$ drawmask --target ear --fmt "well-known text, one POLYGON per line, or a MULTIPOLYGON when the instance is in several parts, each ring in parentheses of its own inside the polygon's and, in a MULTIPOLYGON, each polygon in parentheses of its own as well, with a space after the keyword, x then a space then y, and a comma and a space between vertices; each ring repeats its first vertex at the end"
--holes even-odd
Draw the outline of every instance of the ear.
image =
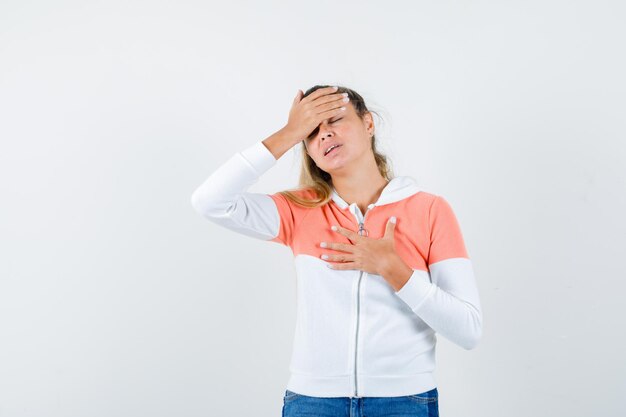
POLYGON ((370 137, 375 133, 374 130, 375 126, 373 120, 372 114, 369 111, 365 113, 363 118, 364 118, 365 127, 370 137))

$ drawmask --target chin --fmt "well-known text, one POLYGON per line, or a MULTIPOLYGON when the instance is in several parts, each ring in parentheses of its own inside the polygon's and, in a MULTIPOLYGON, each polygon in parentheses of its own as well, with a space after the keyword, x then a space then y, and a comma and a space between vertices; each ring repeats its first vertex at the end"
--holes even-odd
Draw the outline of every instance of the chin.
POLYGON ((322 156, 321 163, 316 163, 317 167, 328 173, 333 171, 340 170, 346 166, 349 162, 349 155, 342 155, 337 158, 326 160, 322 156))
POLYGON ((346 167, 346 163, 342 162, 342 163, 330 166, 324 166, 318 167, 322 170, 328 173, 329 174, 331 174, 335 172, 340 171, 346 167))

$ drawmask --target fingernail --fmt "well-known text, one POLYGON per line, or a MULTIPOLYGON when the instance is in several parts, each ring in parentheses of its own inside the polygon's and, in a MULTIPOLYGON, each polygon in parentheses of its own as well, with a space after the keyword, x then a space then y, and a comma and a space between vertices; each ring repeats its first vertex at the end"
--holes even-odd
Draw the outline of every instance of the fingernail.
POLYGON ((324 254, 323 255, 322 253, 321 258, 326 260, 327 258, 328 260, 328 255, 324 254))
POLYGON ((391 222, 395 224, 396 222, 396 217, 394 216, 392 216, 390 220, 391 222))
POLYGON ((331 229, 334 231, 338 230, 337 229, 337 226, 333 225, 332 227, 331 225, 331 229))
POLYGON ((324 248, 328 247, 327 246, 326 242, 321 242, 320 245, 320 247, 324 248))

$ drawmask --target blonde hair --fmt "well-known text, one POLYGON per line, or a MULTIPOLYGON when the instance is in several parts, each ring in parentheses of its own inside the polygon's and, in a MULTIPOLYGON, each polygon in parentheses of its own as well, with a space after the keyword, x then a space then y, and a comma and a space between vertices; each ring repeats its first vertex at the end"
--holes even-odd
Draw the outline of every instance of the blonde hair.
MULTIPOLYGON (((278 192, 283 196, 296 204, 304 207, 313 208, 325 205, 331 200, 332 194, 332 186, 330 174, 320 169, 306 151, 303 140, 301 143, 301 152, 302 156, 299 183, 296 188, 278 192)), ((371 138, 371 146, 377 166, 381 175, 388 181, 393 178, 393 172, 386 156, 376 150, 376 138, 374 133, 371 138)), ((371 111, 367 108, 361 95, 353 90, 346 87, 339 86, 337 93, 347 92, 350 99, 350 103, 354 108, 357 115, 362 119, 366 113, 371 111)), ((320 88, 330 87, 327 85, 316 85, 309 89, 304 93, 303 98, 320 88)))

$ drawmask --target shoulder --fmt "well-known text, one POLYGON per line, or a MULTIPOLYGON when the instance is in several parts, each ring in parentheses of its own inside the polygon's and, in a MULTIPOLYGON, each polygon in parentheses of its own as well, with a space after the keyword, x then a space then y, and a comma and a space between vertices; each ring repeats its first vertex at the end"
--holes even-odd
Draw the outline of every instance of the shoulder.
POLYGON ((309 187, 305 188, 300 188, 284 190, 281 192, 276 193, 279 194, 284 197, 281 193, 285 193, 287 192, 296 197, 309 200, 310 199, 316 199, 317 197, 317 192, 312 188, 309 187))
POLYGON ((429 208, 434 204, 437 199, 442 198, 440 195, 435 193, 431 191, 424 190, 420 190, 408 198, 412 201, 412 203, 429 208))
POLYGON ((317 193, 315 189, 307 187, 308 188, 303 188, 295 190, 294 193, 295 194, 302 198, 308 199, 312 199, 317 198, 317 193))
POLYGON ((454 211, 447 198, 441 194, 431 191, 421 190, 412 196, 411 197, 413 208, 420 210, 428 218, 432 221, 438 218, 449 218, 454 217, 454 211))
POLYGON ((431 205, 448 204, 448 200, 447 197, 439 193, 432 191, 425 190, 421 190, 414 195, 415 198, 420 200, 431 205))
POLYGON ((278 205, 284 209, 288 209, 291 211, 307 211, 311 208, 299 204, 297 200, 307 201, 308 200, 317 200, 317 192, 312 188, 308 187, 306 188, 296 188, 283 190, 270 195, 278 205))

